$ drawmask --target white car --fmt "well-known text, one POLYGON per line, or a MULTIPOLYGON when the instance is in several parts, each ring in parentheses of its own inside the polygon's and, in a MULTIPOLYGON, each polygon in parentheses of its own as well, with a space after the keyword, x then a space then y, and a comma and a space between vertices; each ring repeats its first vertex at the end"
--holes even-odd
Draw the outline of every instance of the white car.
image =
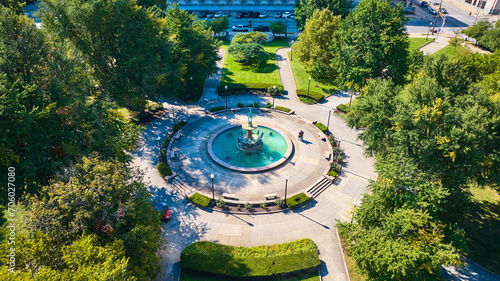
POLYGON ((223 12, 220 11, 218 12, 214 15, 214 18, 218 18, 223 16, 223 12))
POLYGON ((283 12, 282 18, 288 19, 287 18, 293 13, 289 12, 285 12, 284 14, 283 12))
POLYGON ((268 14, 267 12, 264 12, 260 14, 259 17, 260 18, 265 18, 269 15, 268 14))

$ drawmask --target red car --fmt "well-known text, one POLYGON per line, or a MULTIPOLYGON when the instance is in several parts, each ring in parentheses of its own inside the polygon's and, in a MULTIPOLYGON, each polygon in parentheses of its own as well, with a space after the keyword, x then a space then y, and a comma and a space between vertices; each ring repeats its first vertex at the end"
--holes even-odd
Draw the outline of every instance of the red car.
POLYGON ((160 220, 165 223, 167 222, 172 218, 173 214, 172 215, 172 210, 169 209, 168 205, 165 204, 164 211, 163 209, 162 215, 160 220))

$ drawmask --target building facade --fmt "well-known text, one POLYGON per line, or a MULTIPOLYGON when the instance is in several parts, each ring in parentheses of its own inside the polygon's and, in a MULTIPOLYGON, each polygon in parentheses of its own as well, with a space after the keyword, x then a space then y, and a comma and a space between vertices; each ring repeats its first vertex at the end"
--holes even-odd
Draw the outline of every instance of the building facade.
POLYGON ((473 6, 477 8, 477 10, 483 12, 487 14, 498 15, 500 14, 500 0, 459 0, 459 2, 462 2, 471 6, 473 6))
POLYGON ((222 10, 235 11, 243 9, 261 8, 265 8, 267 10, 274 10, 278 11, 283 10, 292 10, 295 4, 295 0, 177 0, 175 1, 167 1, 171 3, 176 2, 180 5, 179 6, 185 9, 193 8, 194 9, 199 9, 204 7, 209 8, 217 8, 222 10))

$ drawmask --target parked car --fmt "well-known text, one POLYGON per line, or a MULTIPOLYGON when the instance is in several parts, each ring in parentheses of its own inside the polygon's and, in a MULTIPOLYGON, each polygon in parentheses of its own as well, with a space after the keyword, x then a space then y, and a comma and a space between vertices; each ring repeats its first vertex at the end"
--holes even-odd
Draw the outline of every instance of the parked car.
POLYGON ((447 10, 445 8, 441 8, 440 12, 441 10, 441 13, 446 14, 448 14, 447 10))
POLYGON ((295 14, 293 12, 289 17, 290 19, 294 19, 295 18, 295 14))
POLYGON ((281 12, 277 12, 274 17, 274 18, 278 18, 278 19, 282 17, 283 13, 281 12))
POLYGON ((244 17, 246 18, 250 18, 252 14, 252 12, 245 12, 244 17))
POLYGON ((425 8, 429 6, 427 5, 429 5, 427 1, 422 1, 421 4, 421 6, 425 8))
POLYGON ((204 18, 207 16, 207 12, 203 11, 199 13, 198 18, 201 18, 199 19, 204 18))
POLYGON ((222 16, 225 17, 230 17, 231 15, 231 13, 229 12, 224 12, 222 16))
POLYGON ((249 31, 250 28, 249 25, 245 25, 239 24, 241 25, 234 26, 232 27, 232 31, 240 31, 238 32, 245 31, 245 32, 249 31))
POLYGON ((283 12, 282 18, 285 18, 286 19, 290 16, 291 12, 285 12, 284 14, 283 12))
POLYGON ((252 16, 250 17, 255 18, 259 18, 260 14, 260 12, 253 12, 252 16))
POLYGON ((165 223, 169 221, 173 216, 172 210, 169 208, 167 204, 164 204, 164 206, 160 220, 165 223))
POLYGON ((407 8, 406 6, 403 10, 404 14, 415 14, 415 9, 416 11, 415 7, 411 6, 411 8, 409 5, 407 8))
POLYGON ((259 17, 260 18, 265 18, 269 15, 268 14, 267 12, 264 12, 260 14, 259 17))
POLYGON ((254 31, 269 32, 270 30, 269 26, 260 25, 253 28, 254 31))
POLYGON ((238 12, 237 14, 236 12, 235 18, 237 19, 241 19, 244 15, 244 13, 242 12, 238 12))
POLYGON ((208 13, 206 17, 209 18, 213 18, 215 15, 215 13, 211 12, 209 13, 208 13))
POLYGON ((218 12, 212 17, 217 18, 218 18, 223 16, 223 12, 220 11, 218 12))

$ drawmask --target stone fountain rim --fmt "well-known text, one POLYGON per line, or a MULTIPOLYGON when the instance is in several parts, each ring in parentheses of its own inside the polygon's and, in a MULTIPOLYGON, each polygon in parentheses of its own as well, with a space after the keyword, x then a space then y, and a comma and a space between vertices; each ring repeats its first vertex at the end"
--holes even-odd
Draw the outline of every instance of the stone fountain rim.
POLYGON ((213 142, 218 135, 227 130, 237 127, 241 127, 241 125, 233 124, 235 125, 228 125, 223 127, 211 135, 211 136, 207 144, 207 150, 209 155, 214 162, 221 166, 230 170, 242 172, 246 172, 253 173, 267 171, 275 168, 280 166, 290 159, 290 155, 292 154, 293 150, 293 144, 289 137, 285 133, 280 130, 266 124, 261 126, 262 127, 270 128, 278 133, 283 137, 284 137, 287 143, 287 150, 281 159, 275 162, 265 166, 248 168, 244 167, 235 166, 227 163, 218 158, 213 151, 213 142))

